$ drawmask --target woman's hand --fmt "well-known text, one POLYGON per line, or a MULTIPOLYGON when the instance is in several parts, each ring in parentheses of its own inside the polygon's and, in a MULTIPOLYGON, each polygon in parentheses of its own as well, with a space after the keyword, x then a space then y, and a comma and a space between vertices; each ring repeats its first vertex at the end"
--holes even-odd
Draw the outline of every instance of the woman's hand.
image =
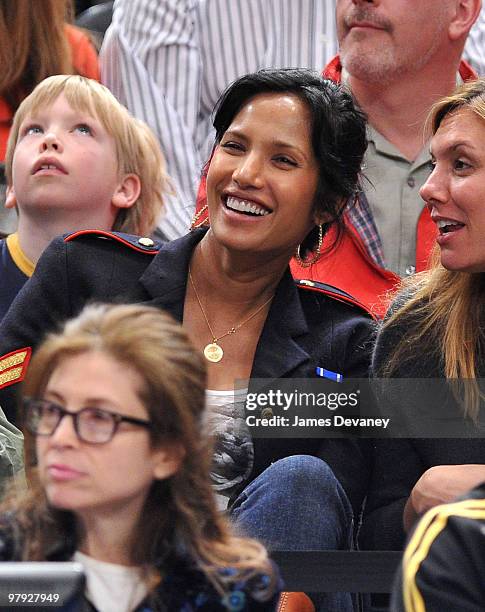
POLYGON ((433 466, 422 475, 413 488, 406 504, 403 515, 404 527, 406 531, 410 528, 418 516, 434 506, 452 501, 457 497, 465 493, 485 480, 485 464, 465 464, 463 465, 447 465, 433 466))

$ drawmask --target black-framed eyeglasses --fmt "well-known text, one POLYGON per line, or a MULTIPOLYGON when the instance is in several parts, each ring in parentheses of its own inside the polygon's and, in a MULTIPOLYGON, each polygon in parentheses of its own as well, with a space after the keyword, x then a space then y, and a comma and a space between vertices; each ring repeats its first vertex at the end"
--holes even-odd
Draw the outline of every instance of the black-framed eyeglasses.
POLYGON ((72 412, 49 400, 33 398, 24 398, 26 421, 26 426, 31 433, 37 436, 49 436, 54 433, 62 419, 67 415, 72 417, 75 431, 79 439, 85 442, 95 444, 101 444, 109 442, 115 434, 121 422, 125 422, 147 428, 151 426, 151 422, 131 417, 125 416, 102 409, 87 407, 77 412, 72 412))

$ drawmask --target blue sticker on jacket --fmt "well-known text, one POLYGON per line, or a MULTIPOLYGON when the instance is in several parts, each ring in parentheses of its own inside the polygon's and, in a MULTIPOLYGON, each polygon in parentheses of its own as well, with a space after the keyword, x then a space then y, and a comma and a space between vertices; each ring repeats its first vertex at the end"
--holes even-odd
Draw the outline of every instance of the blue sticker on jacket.
POLYGON ((326 378, 330 380, 332 380, 339 383, 343 381, 343 375, 339 373, 331 371, 321 367, 317 367, 316 370, 316 374, 317 376, 326 378))

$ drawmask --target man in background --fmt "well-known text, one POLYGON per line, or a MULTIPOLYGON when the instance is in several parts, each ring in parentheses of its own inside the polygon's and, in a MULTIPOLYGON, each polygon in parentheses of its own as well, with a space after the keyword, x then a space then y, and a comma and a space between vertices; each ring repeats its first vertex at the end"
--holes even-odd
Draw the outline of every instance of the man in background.
POLYGON ((461 58, 468 34, 482 9, 480 0, 337 0, 336 15, 340 54, 327 66, 323 74, 349 86, 369 120, 369 146, 365 161, 363 190, 346 212, 347 230, 339 248, 330 256, 323 255, 310 269, 294 263, 293 272, 297 278, 310 278, 332 284, 350 293, 380 314, 385 311, 386 303, 378 298, 398 283, 400 277, 412 274, 427 265, 430 251, 435 241, 436 229, 419 195, 419 189, 429 176, 431 160, 425 134, 426 117, 433 103, 452 92, 457 84, 477 76, 461 58))

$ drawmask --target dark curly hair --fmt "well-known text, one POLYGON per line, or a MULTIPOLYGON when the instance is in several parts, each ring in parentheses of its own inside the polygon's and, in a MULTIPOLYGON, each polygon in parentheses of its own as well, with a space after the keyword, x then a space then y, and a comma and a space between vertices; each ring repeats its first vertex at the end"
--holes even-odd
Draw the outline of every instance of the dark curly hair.
MULTIPOLYGON (((216 131, 216 143, 220 142, 225 132, 239 112, 254 96, 265 93, 289 93, 297 96, 304 101, 310 112, 311 120, 312 148, 318 164, 319 174, 314 203, 314 212, 328 214, 332 220, 340 225, 344 201, 351 201, 359 188, 363 157, 367 147, 366 128, 366 118, 363 112, 357 107, 351 94, 346 87, 324 78, 312 70, 287 68, 289 69, 266 69, 242 76, 231 84, 221 96, 216 105, 213 116, 213 124, 216 131)), ((302 246, 304 251, 312 250, 316 237, 315 229, 310 232, 302 246)))

